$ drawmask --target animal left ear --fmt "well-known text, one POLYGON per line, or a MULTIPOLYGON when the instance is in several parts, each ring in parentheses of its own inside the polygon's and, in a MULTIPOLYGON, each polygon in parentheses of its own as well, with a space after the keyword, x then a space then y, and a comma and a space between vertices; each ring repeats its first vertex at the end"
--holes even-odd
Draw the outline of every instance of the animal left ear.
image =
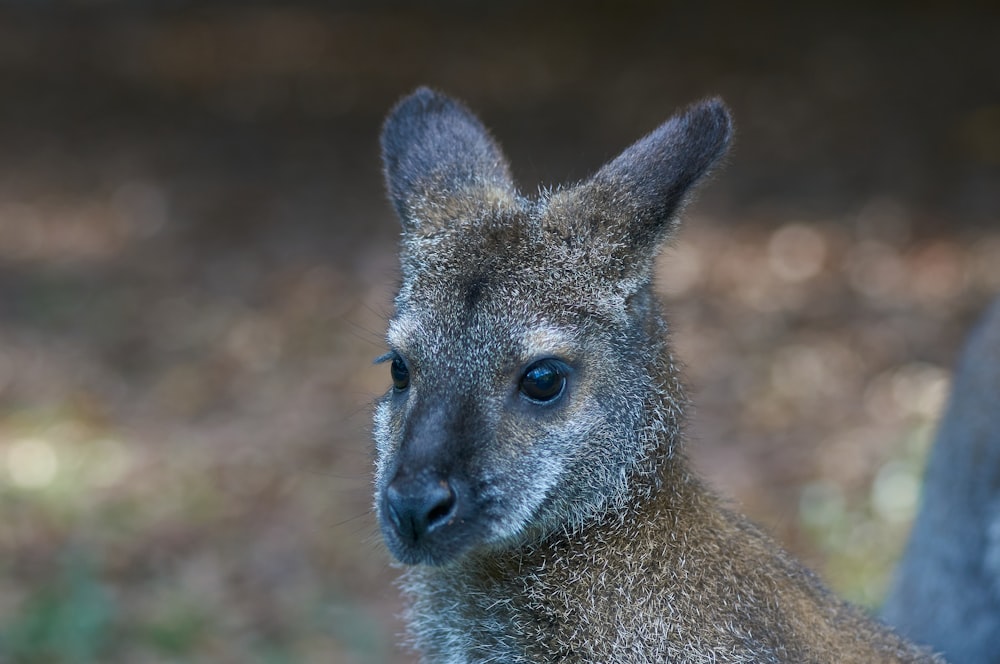
POLYGON ((461 103, 423 86, 401 101, 390 113, 383 127, 381 141, 384 171, 388 192, 406 232, 428 230, 455 222, 456 218, 496 204, 511 204, 517 195, 507 162, 500 148, 479 120, 461 103))
POLYGON ((731 116, 721 99, 713 98, 695 104, 673 117, 631 146, 586 181, 574 188, 553 194, 549 208, 563 209, 564 214, 555 214, 593 239, 600 239, 632 254, 639 252, 651 254, 675 229, 680 211, 696 185, 724 155, 730 143, 733 131, 731 116))

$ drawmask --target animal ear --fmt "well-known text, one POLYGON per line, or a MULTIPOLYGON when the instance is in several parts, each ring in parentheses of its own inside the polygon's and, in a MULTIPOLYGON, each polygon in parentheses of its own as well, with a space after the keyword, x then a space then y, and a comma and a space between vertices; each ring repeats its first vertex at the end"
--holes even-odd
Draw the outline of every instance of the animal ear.
POLYGON ((389 195, 406 231, 443 225, 473 207, 513 201, 517 196, 507 162, 500 148, 479 120, 461 103, 423 86, 401 101, 390 113, 383 127, 381 141, 384 172, 389 195))
POLYGON ((646 252, 651 255, 677 225, 677 217, 697 182, 707 174, 726 152, 733 132, 731 117, 721 100, 713 98, 695 104, 673 117, 628 148, 589 179, 576 187, 553 196, 550 207, 561 208, 563 213, 554 215, 564 224, 568 223, 595 239, 600 239, 630 253, 646 252))

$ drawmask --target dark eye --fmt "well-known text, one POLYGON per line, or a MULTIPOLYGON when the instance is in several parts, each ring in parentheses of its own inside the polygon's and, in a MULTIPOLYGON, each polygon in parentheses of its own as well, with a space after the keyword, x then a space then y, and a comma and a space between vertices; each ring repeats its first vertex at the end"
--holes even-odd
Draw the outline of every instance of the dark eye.
POLYGON ((547 359, 536 362, 529 366, 522 376, 519 387, 521 393, 530 400, 541 403, 553 401, 561 395, 565 387, 567 371, 561 363, 554 360, 547 359))
POLYGON ((400 356, 393 357, 390 367, 390 372, 395 390, 400 391, 405 390, 409 384, 409 371, 405 363, 400 356))

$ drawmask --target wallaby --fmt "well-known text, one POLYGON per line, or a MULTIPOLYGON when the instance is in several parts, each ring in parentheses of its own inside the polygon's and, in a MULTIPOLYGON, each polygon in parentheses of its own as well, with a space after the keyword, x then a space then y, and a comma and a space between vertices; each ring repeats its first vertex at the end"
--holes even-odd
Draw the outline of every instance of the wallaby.
POLYGON ((922 504, 893 586, 882 612, 885 619, 914 640, 933 646, 956 664, 1000 664, 1000 301, 996 302, 972 335, 958 366, 950 401, 938 431, 925 476, 922 504))
POLYGON ((765 534, 729 509, 691 472, 684 451, 684 418, 688 407, 677 362, 652 287, 654 256, 676 229, 678 216, 693 187, 725 154, 732 135, 730 114, 719 99, 704 100, 673 117, 580 184, 528 197, 517 192, 501 150, 478 120, 460 102, 423 88, 397 104, 384 125, 381 142, 389 196, 402 222, 401 283, 386 336, 392 387, 375 405, 375 508, 388 549, 407 567, 403 579, 411 641, 427 664, 563 662, 599 663, 726 662, 941 662, 835 595, 765 534))

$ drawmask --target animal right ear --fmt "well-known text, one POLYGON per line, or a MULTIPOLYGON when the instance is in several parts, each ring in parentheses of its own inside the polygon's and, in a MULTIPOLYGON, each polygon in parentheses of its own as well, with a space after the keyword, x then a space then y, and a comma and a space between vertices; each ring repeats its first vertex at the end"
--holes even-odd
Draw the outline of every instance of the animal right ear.
POLYGON ((401 101, 390 113, 383 127, 381 141, 384 171, 388 193, 406 231, 436 228, 453 221, 471 206, 513 201, 517 196, 507 163, 499 147, 479 120, 463 104, 423 86, 401 101))
POLYGON ((562 223, 568 225, 570 233, 580 233, 590 242, 601 240, 630 258, 637 255, 651 256, 662 241, 670 235, 676 226, 677 216, 695 186, 725 154, 732 137, 732 122, 729 112, 720 99, 708 99, 687 108, 638 141, 598 171, 593 177, 574 188, 559 192, 551 198, 550 209, 562 208, 562 223))

